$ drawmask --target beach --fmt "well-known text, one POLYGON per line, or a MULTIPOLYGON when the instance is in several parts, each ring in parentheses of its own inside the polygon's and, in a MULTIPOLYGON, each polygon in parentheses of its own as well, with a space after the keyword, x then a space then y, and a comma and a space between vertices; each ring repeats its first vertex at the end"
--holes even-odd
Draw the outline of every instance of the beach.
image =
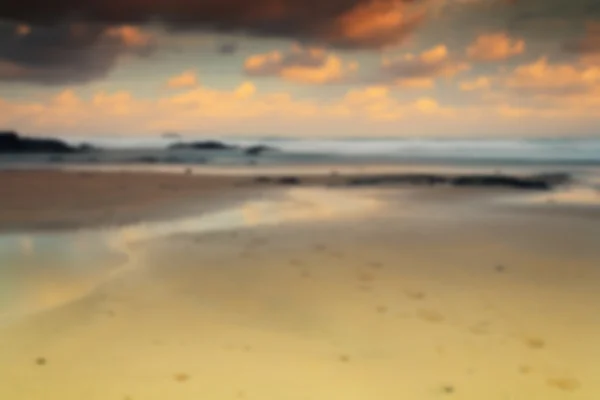
POLYGON ((600 398, 600 321, 599 216, 596 196, 581 203, 565 195, 510 188, 393 185, 339 186, 339 176, 329 173, 301 179, 300 184, 262 184, 252 175, 190 173, 180 168, 178 173, 32 170, 0 172, 3 190, 0 200, 0 242, 2 294, 0 301, 0 398, 20 400, 299 399, 355 400, 380 399, 594 400, 600 398))

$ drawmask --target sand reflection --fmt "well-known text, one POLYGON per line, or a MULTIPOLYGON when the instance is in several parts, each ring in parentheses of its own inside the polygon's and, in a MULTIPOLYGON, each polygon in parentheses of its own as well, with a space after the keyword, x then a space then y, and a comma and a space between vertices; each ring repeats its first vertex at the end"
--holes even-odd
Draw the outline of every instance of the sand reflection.
POLYGON ((110 229, 85 230, 56 233, 35 233, 24 235, 0 235, 0 273, 2 280, 3 294, 0 298, 0 317, 27 314, 59 306, 87 295, 96 287, 119 274, 143 266, 144 249, 141 243, 157 238, 180 234, 191 234, 294 222, 294 223, 337 218, 359 217, 379 209, 381 202, 365 195, 354 195, 321 189, 300 188, 287 191, 271 198, 249 201, 231 208, 207 214, 162 222, 151 222, 110 229))

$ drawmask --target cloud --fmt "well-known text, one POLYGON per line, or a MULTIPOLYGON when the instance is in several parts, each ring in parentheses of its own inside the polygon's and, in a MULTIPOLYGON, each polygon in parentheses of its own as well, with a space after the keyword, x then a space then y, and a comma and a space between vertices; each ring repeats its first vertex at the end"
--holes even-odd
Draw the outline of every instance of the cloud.
POLYGON ((137 49, 148 49, 154 44, 154 40, 151 35, 136 27, 127 25, 110 27, 103 34, 108 38, 112 38, 125 47, 137 49))
POLYGON ((438 45, 417 55, 409 53, 396 58, 384 58, 381 65, 380 76, 373 79, 382 82, 392 83, 396 85, 411 87, 433 87, 435 79, 442 77, 451 77, 470 68, 466 62, 454 59, 450 55, 446 46, 442 45, 438 45))
POLYGON ((507 7, 502 10, 495 9, 496 18, 502 20, 510 30, 517 30, 527 34, 532 34, 538 30, 551 35, 556 33, 547 29, 553 27, 555 28, 560 27, 565 28, 565 23, 583 24, 587 20, 600 18, 600 3, 596 0, 513 0, 509 2, 506 2, 512 6, 507 7))
POLYGON ((238 44, 233 42, 229 42, 225 43, 222 43, 217 46, 217 52, 221 54, 228 55, 236 53, 238 49, 238 44))
POLYGON ((479 36, 467 49, 467 55, 472 59, 478 61, 502 61, 523 53, 525 50, 525 41, 521 39, 512 39, 505 33, 493 33, 479 36))
POLYGON ((44 7, 40 7, 37 0, 23 0, 18 2, 3 2, 0 6, 0 18, 30 24, 54 24, 58 21, 70 21, 74 18, 84 23, 113 25, 132 24, 136 25, 151 21, 161 21, 171 28, 179 30, 190 29, 249 33, 255 35, 315 41, 342 47, 355 48, 378 48, 399 43, 422 22, 425 13, 422 4, 409 0, 252 0, 154 0, 150 1, 128 0, 58 0, 44 3, 44 7))
POLYGON ((198 85, 199 83, 198 77, 196 71, 192 70, 182 72, 181 74, 172 77, 167 80, 166 86, 171 89, 177 89, 194 87, 198 85))
POLYGON ((360 4, 335 20, 332 29, 326 30, 325 41, 329 44, 336 46, 350 48, 383 48, 399 44, 413 31, 420 26, 425 17, 425 11, 422 9, 411 12, 405 2, 397 1, 373 1, 360 4))
POLYGON ((349 123, 351 127, 361 126, 365 129, 374 129, 378 124, 414 118, 452 118, 454 111, 427 97, 405 100, 398 99, 386 87, 368 87, 349 91, 340 97, 332 99, 299 99, 286 92, 261 92, 249 81, 229 90, 218 90, 200 85, 190 89, 166 94, 158 99, 138 98, 128 91, 97 92, 88 97, 73 89, 63 90, 50 97, 31 100, 8 100, 0 98, 0 124, 29 133, 41 132, 45 134, 82 133, 97 134, 108 131, 135 134, 159 133, 164 131, 201 132, 214 134, 225 133, 280 133, 312 122, 315 128, 330 124, 349 123))
MULTIPOLYGON (((600 66, 581 63, 570 64, 566 63, 550 63, 546 57, 541 57, 536 61, 516 67, 491 77, 481 77, 476 80, 462 83, 467 85, 461 89, 481 89, 481 104, 494 108, 501 116, 524 118, 524 117, 553 119, 568 118, 575 119, 580 118, 597 119, 600 115, 598 111, 600 107, 600 66)), ((578 125, 582 122, 574 120, 578 125)))
POLYGON ((19 36, 26 36, 31 33, 31 27, 28 25, 24 24, 20 24, 16 26, 15 31, 16 35, 19 36))
POLYGON ((264 117, 296 119, 310 114, 316 110, 311 103, 293 99, 288 93, 258 93, 252 83, 246 82, 231 90, 217 90, 201 86, 153 99, 138 98, 126 91, 108 92, 98 92, 87 98, 74 89, 66 89, 49 98, 30 101, 10 101, 0 99, 0 123, 4 126, 9 126, 29 132, 42 132, 46 134, 70 132, 79 133, 83 132, 100 133, 108 131, 132 133, 151 132, 161 132, 165 130, 189 130, 200 129, 209 132, 227 129, 233 126, 245 126, 248 120, 264 117))
POLYGON ((517 67, 503 81, 504 86, 508 89, 521 95, 541 97, 556 97, 560 98, 569 97, 576 97, 584 95, 594 95, 598 93, 600 89, 600 67, 565 64, 549 64, 547 58, 541 58, 532 63, 517 67))
POLYGON ((454 116, 454 111, 450 108, 441 106, 435 99, 424 97, 419 98, 409 101, 402 101, 392 96, 389 88, 384 86, 370 86, 365 88, 349 90, 345 96, 339 101, 329 106, 328 111, 337 115, 352 118, 361 118, 372 121, 398 121, 406 118, 418 116, 433 116, 445 118, 454 116))
POLYGON ((344 63, 338 56, 328 53, 322 49, 301 47, 296 45, 287 54, 276 51, 251 56, 246 59, 244 65, 244 70, 247 75, 257 77, 279 77, 294 82, 312 84, 322 84, 349 81, 358 68, 357 63, 344 63))
POLYGON ((23 25, 3 24, 0 28, 0 81, 22 81, 47 84, 82 83, 105 76, 122 56, 132 55, 139 56, 147 56, 154 50, 155 42, 152 36, 135 27, 126 25, 106 28, 81 24, 74 24, 55 26, 38 26, 24 30, 23 25))
MULTIPOLYGON (((142 56, 150 54, 158 44, 150 35, 141 29, 148 24, 162 24, 167 30, 166 35, 208 32, 246 34, 258 37, 273 37, 293 40, 312 46, 330 46, 348 49, 379 49, 400 44, 423 22, 426 14, 426 3, 412 0, 229 0, 153 0, 149 1, 129 0, 64 0, 48 1, 40 8, 38 0, 0 2, 0 62, 10 65, 10 74, 0 75, 0 80, 23 81, 47 84, 69 84, 84 83, 106 76, 124 54, 142 56)), ((220 54, 233 54, 238 47, 232 43, 225 43, 216 48, 220 54)), ((330 68, 336 68, 334 59, 330 59, 330 68)))
POLYGON ((459 86, 460 90, 465 91, 473 91, 477 90, 488 89, 491 84, 491 79, 487 77, 482 76, 475 79, 461 82, 459 86))
POLYGON ((592 128, 598 119, 599 96, 593 101, 582 103, 580 97, 571 102, 569 97, 554 103, 535 102, 520 100, 516 103, 513 97, 501 98, 495 103, 481 103, 450 107, 431 97, 399 98, 397 91, 385 86, 373 86, 349 90, 339 97, 329 99, 317 98, 306 100, 297 98, 286 92, 263 92, 258 90, 251 81, 227 90, 219 90, 202 86, 176 92, 164 92, 162 97, 155 99, 138 97, 127 91, 106 92, 102 91, 86 96, 82 90, 69 89, 61 91, 52 96, 29 99, 0 99, 0 125, 13 128, 24 133, 49 135, 74 134, 102 134, 108 131, 118 134, 156 134, 168 131, 195 134, 224 135, 232 134, 263 135, 351 135, 430 136, 479 134, 483 123, 490 135, 520 136, 581 134, 572 127, 586 120, 592 128))
POLYGON ((566 51, 584 55, 595 55, 600 54, 600 21, 598 22, 589 22, 586 27, 586 31, 584 36, 575 40, 566 43, 564 47, 566 51))

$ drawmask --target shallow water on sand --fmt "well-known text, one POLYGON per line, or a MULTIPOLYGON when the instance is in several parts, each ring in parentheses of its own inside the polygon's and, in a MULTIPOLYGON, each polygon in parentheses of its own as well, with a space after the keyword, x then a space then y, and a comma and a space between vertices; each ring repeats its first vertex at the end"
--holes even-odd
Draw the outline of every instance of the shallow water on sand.
POLYGON ((513 213, 516 206, 488 202, 490 196, 442 189, 431 195, 429 191, 301 189, 249 203, 195 220, 144 225, 111 231, 119 253, 128 252, 126 268, 85 297, 0 329, 0 398, 41 400, 278 399, 369 400, 373 399, 552 400, 564 399, 593 400, 600 398, 600 317, 596 307, 600 303, 599 224, 591 219, 573 218, 567 215, 513 213))
POLYGON ((0 235, 0 323, 5 319, 56 307, 87 295, 96 287, 130 265, 130 258, 135 257, 134 244, 156 238, 179 234, 188 234, 245 228, 254 226, 336 218, 373 211, 380 205, 376 200, 357 195, 349 196, 322 189, 301 189, 285 190, 266 199, 249 201, 208 214, 158 222, 142 223, 120 227, 59 232, 38 232, 0 235))

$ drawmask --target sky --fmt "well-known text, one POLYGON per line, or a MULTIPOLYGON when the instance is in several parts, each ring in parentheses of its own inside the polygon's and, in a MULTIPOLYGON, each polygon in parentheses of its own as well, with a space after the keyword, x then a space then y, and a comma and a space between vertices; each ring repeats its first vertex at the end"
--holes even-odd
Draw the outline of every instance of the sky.
POLYGON ((0 130, 14 130, 24 134, 61 136, 114 135, 158 135, 168 132, 211 136, 380 137, 600 137, 600 2, 594 0, 68 0, 3 0, 0 4, 0 130))

